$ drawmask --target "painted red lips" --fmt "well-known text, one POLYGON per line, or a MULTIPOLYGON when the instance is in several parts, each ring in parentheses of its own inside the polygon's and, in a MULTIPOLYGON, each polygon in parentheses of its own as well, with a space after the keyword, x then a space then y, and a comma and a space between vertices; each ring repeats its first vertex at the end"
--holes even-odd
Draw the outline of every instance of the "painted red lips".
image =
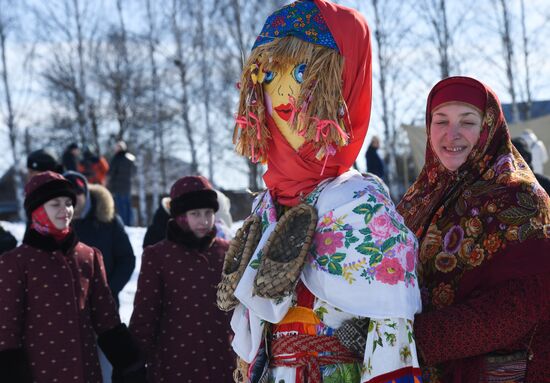
POLYGON ((290 119, 292 112, 292 107, 290 103, 286 104, 282 104, 274 108, 275 112, 278 114, 281 119, 288 122, 290 119))

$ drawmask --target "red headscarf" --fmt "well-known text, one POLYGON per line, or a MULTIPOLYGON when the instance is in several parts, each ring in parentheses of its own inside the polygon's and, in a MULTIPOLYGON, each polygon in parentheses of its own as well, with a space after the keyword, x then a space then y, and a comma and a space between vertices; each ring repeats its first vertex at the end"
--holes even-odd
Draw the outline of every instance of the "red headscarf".
POLYGON ((44 205, 43 205, 33 211, 31 215, 31 228, 42 234, 42 235, 51 236, 57 241, 59 242, 66 238, 70 231, 70 227, 63 229, 58 229, 50 219, 47 214, 44 205))
POLYGON ((268 116, 267 120, 272 136, 268 153, 268 169, 263 178, 273 197, 282 205, 295 206, 324 179, 336 177, 345 172, 352 166, 361 148, 367 132, 370 117, 372 90, 372 75, 370 33, 367 23, 358 11, 323 0, 314 0, 326 22, 344 60, 343 81, 343 94, 349 113, 349 125, 346 130, 352 133, 348 144, 333 155, 320 160, 316 158, 317 152, 311 144, 305 143, 296 152, 279 131, 272 119, 268 116))
POLYGON ((428 137, 430 137, 431 112, 440 100, 466 102, 478 107, 483 106, 483 120, 479 139, 463 165, 454 172, 447 170, 437 158, 428 139, 424 167, 416 181, 407 192, 398 206, 398 210, 411 230, 417 234, 420 244, 420 271, 419 276, 423 300, 423 312, 428 312, 463 302, 471 297, 485 292, 505 281, 550 271, 550 198, 537 182, 531 170, 512 145, 509 133, 499 101, 493 91, 475 79, 464 77, 451 77, 440 82, 433 88, 428 98, 426 120, 428 137), (467 101, 457 93, 451 97, 453 87, 470 90, 477 95, 474 100, 467 101), (480 104, 478 95, 484 95, 484 101, 480 104))

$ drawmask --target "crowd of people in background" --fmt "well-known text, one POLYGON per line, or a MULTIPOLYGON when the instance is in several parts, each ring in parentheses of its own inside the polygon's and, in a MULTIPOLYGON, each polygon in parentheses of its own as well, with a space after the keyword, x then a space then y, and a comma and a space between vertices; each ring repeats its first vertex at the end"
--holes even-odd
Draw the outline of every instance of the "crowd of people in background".
MULTIPOLYGON (((232 365, 228 342, 229 336, 228 319, 215 308, 215 287, 231 233, 232 220, 229 199, 221 192, 213 189, 204 177, 184 177, 175 184, 169 196, 163 198, 143 241, 145 264, 142 268, 132 325, 133 337, 118 317, 118 295, 128 282, 135 268, 136 260, 125 226, 132 224, 131 185, 135 170, 134 158, 123 141, 118 141, 110 163, 86 147, 82 152, 76 143, 68 144, 60 163, 54 152, 48 149, 32 151, 27 158, 27 175, 25 199, 28 221, 23 243, 19 248, 14 236, 0 227, 0 254, 7 254, 1 260, 0 283, 19 283, 20 274, 4 279, 5 264, 14 265, 10 250, 31 248, 37 251, 50 251, 57 257, 57 251, 70 268, 70 273, 63 277, 83 293, 68 299, 81 307, 74 314, 81 317, 74 330, 98 337, 97 349, 90 348, 95 342, 88 339, 74 345, 73 354, 79 349, 84 359, 76 363, 76 367, 60 374, 31 350, 35 346, 24 341, 14 342, 8 352, 0 351, 0 376, 12 382, 25 382, 38 374, 47 381, 59 381, 72 374, 77 381, 146 382, 145 365, 160 352, 152 340, 138 335, 157 327, 154 323, 144 322, 144 315, 150 319, 176 314, 179 331, 198 325, 197 336, 190 342, 189 349, 206 334, 200 327, 200 309, 192 319, 178 308, 196 298, 179 293, 175 286, 179 284, 182 292, 188 283, 197 284, 205 294, 197 298, 197 304, 212 302, 211 318, 220 328, 215 332, 220 345, 211 345, 196 355, 196 362, 204 364, 201 375, 211 366, 203 357, 216 358, 220 371, 226 382, 231 378, 232 365), (174 248, 174 244, 183 247, 174 254, 173 260, 176 264, 166 269, 157 263, 161 259, 146 255, 155 248, 174 248), (155 301, 160 312, 151 312, 147 294, 158 294, 166 283, 172 284, 173 299, 184 299, 176 306, 166 297, 155 301), (173 277, 180 256, 196 253, 197 271, 189 269, 183 278, 181 271, 173 277), (141 285, 149 283, 151 261, 153 270, 165 270, 165 275, 154 276, 159 285, 152 289, 141 285), (198 190, 187 187, 188 180, 200 183, 198 190), (75 265, 70 262, 72 251, 77 260, 75 265), (84 265, 93 265, 89 276, 84 265), (91 367, 80 370, 81 363, 91 367), (93 248, 90 260, 86 253, 93 248), (138 351, 138 343, 143 344, 142 351, 138 351), (95 286, 88 285, 93 278, 95 286), (81 304, 90 300, 90 306, 81 304)), ((25 338, 34 337, 39 330, 26 316, 25 311, 35 306, 21 307, 14 304, 22 300, 8 294, 0 299, 18 323, 10 322, 25 338), (31 327, 19 327, 27 320, 31 327)), ((44 284, 52 286, 52 294, 58 297, 61 286, 55 279, 66 268, 47 263, 42 267, 50 276, 41 276, 44 284)), ((183 365, 175 358, 171 374, 181 378, 183 365)), ((149 372, 151 379, 157 379, 160 373, 151 368, 149 372)), ((57 307, 61 303, 54 299, 44 304, 57 307)), ((165 322, 172 334, 174 320, 165 322)), ((55 343, 56 334, 50 331, 48 338, 55 343)), ((162 333, 151 333, 155 339, 167 332, 161 328, 162 333)), ((166 338, 162 343, 171 344, 166 338)), ((203 325, 212 326, 206 320, 203 325)))

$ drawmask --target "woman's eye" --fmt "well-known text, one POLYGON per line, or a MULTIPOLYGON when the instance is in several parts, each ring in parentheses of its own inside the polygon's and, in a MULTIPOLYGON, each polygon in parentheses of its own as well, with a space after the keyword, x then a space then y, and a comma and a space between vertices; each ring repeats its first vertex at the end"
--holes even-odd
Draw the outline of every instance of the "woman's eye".
POLYGON ((303 63, 296 65, 296 66, 293 71, 293 76, 295 79, 299 84, 303 83, 304 79, 304 73, 306 69, 307 65, 308 64, 303 63))
POLYGON ((264 83, 268 84, 272 82, 275 76, 275 72, 271 71, 269 71, 265 73, 264 79, 264 83))

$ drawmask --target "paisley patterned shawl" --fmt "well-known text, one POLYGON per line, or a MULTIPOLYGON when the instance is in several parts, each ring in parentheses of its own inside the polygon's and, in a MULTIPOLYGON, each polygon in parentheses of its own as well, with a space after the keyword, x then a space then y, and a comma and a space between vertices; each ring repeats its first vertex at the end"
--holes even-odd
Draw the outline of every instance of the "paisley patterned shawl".
POLYGON ((418 178, 405 195, 398 206, 398 210, 403 216, 408 227, 417 234, 420 244, 420 266, 419 279, 422 289, 424 311, 432 311, 461 301, 475 291, 479 293, 504 281, 550 271, 550 198, 537 182, 532 172, 511 143, 509 133, 499 100, 492 90, 476 80, 464 77, 451 77, 440 82, 433 88, 428 98, 426 115, 427 135, 430 136, 431 108, 435 92, 451 83, 464 84, 476 87, 484 92, 487 98, 479 140, 463 165, 454 172, 447 170, 436 156, 428 139, 424 166, 418 178))

